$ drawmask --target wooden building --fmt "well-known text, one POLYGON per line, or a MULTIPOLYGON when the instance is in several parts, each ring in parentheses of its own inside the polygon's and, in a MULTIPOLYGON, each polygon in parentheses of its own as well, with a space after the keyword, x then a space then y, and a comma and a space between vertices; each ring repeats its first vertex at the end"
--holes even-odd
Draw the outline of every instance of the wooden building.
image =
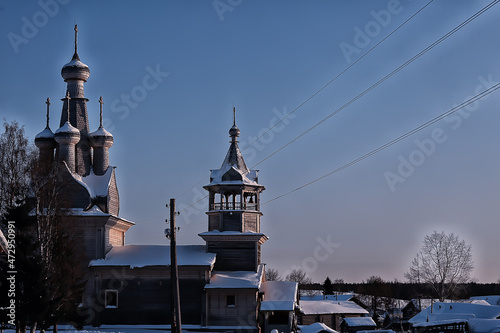
MULTIPOLYGON (((109 149, 114 142, 113 136, 102 125, 102 97, 100 101, 100 127, 91 133, 88 124, 87 99, 84 95, 84 85, 90 75, 90 69, 81 61, 77 51, 77 29, 75 25, 75 50, 71 61, 64 66, 61 73, 67 85, 61 116, 60 128, 54 133, 50 130, 48 118, 50 103, 47 99, 47 127, 34 138, 39 151, 39 160, 48 170, 55 169, 68 206, 67 213, 64 217, 71 226, 85 259, 80 264, 85 271, 86 288, 78 311, 87 324, 98 326, 103 324, 156 325, 170 325, 171 302, 170 289, 170 247, 166 245, 125 245, 125 234, 134 223, 119 216, 120 205, 114 167, 109 165, 109 149)), ((279 323, 281 332, 290 332, 295 323, 296 292, 297 284, 288 282, 266 283, 261 247, 268 238, 260 231, 260 193, 266 188, 259 184, 257 171, 248 169, 238 146, 239 129, 234 120, 229 132, 230 146, 221 168, 211 171, 210 183, 204 187, 209 192, 208 209, 208 230, 199 235, 207 245, 177 246, 181 311, 183 328, 206 331, 235 330, 257 333, 272 326, 278 312, 260 312, 261 303, 273 300, 272 292, 282 286, 296 291, 280 300, 288 302, 286 308, 275 310, 287 312, 287 320, 279 323)))
POLYGON ((368 311, 351 301, 319 300, 301 300, 299 304, 300 306, 300 317, 299 321, 301 325, 310 325, 316 322, 323 323, 335 330, 340 331, 343 320, 347 318, 356 318, 368 316, 368 311))
POLYGON ((341 323, 340 328, 341 326, 340 333, 355 333, 361 331, 369 331, 377 329, 377 325, 371 317, 345 317, 341 323))

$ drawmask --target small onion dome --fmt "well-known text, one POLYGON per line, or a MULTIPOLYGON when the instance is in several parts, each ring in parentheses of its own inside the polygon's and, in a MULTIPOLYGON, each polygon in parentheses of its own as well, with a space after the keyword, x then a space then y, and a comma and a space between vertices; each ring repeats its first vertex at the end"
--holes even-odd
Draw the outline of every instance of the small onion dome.
POLYGON ((62 78, 63 76, 64 81, 71 80, 71 79, 82 80, 86 82, 89 77, 90 73, 89 67, 87 65, 80 61, 78 54, 75 53, 71 61, 63 66, 61 72, 62 78))
POLYGON ((80 140, 80 132, 77 128, 73 127, 67 120, 64 125, 59 128, 55 133, 55 139, 58 143, 69 144, 75 144, 79 142, 80 140))
POLYGON ((237 137, 240 135, 240 131, 239 128, 235 125, 233 125, 229 131, 229 135, 232 137, 237 137))
POLYGON ((102 127, 101 125, 97 130, 89 134, 89 137, 91 141, 92 146, 95 147, 111 147, 113 143, 113 135, 102 127))
POLYGON ((54 138, 55 136, 53 132, 47 126, 42 132, 38 133, 35 137, 35 145, 39 148, 45 147, 46 146, 54 148, 55 146, 55 142, 54 138))

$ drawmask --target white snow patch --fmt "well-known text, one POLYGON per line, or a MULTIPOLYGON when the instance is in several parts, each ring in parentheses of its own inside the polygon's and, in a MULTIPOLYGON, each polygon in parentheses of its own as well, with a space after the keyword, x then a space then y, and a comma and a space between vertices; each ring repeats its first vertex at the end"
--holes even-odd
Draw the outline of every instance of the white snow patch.
POLYGON ((305 315, 320 314, 364 314, 362 315, 368 314, 368 311, 364 309, 355 303, 351 301, 343 301, 323 300, 307 301, 301 300, 299 303, 301 310, 305 315))
POLYGON ((43 139, 41 138, 48 139, 53 139, 54 137, 54 133, 49 129, 51 128, 45 128, 42 132, 38 133, 35 137, 35 141, 37 139, 43 139))
POLYGON ((261 285, 260 292, 264 294, 264 299, 261 303, 261 311, 293 311, 297 303, 297 299, 298 285, 296 282, 286 281, 266 281, 261 285))
POLYGON ((80 135, 80 131, 76 128, 71 125, 67 120, 61 127, 56 130, 55 134, 64 133, 76 134, 80 135))
POLYGON ((75 67, 84 68, 88 68, 88 66, 79 60, 77 59, 72 59, 72 60, 63 66, 63 68, 68 67, 75 67))
POLYGON ((492 319, 497 319, 500 315, 500 306, 496 306, 470 303, 462 303, 458 302, 448 303, 437 302, 424 310, 409 320, 409 322, 413 324, 435 320, 445 320, 459 318, 457 319, 469 318, 492 319))
POLYGON ((305 325, 299 326, 301 332, 304 333, 313 333, 324 332, 324 331, 332 333, 338 333, 338 332, 330 328, 330 327, 323 323, 317 323, 319 322, 309 325, 305 325))
POLYGON ((210 283, 204 286, 207 289, 221 288, 228 289, 259 289, 261 285, 263 276, 263 265, 261 264, 257 272, 249 271, 223 271, 213 272, 210 283))
MULTIPOLYGON (((131 268, 139 268, 149 266, 170 266, 170 246, 162 245, 127 245, 125 246, 115 247, 107 254, 105 259, 92 260, 88 265, 93 267, 102 266, 128 266, 131 268)), ((207 253, 204 245, 183 245, 177 247, 177 260, 179 266, 208 266, 212 267, 215 262, 216 254, 212 253, 207 253)))
POLYGON ((351 317, 349 318, 344 318, 343 321, 345 321, 350 327, 369 326, 376 327, 376 324, 371 317, 351 317))

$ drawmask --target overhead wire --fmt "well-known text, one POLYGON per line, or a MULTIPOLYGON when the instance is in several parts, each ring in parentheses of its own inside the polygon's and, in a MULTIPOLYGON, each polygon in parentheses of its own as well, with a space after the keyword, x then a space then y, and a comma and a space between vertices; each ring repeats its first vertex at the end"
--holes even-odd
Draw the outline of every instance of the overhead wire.
POLYGON ((326 121, 346 108, 355 102, 391 77, 403 69, 442 42, 471 22, 500 1, 500 0, 494 0, 460 24, 447 33, 414 56, 378 81, 343 105, 325 117, 308 129, 269 155, 251 167, 253 168, 257 166, 278 153, 310 132, 326 121))
POLYGON ((413 129, 403 134, 383 145, 365 154, 360 157, 345 164, 305 184, 273 198, 261 204, 264 205, 279 199, 315 183, 323 179, 354 165, 375 154, 390 147, 391 146, 422 130, 465 107, 475 102, 497 90, 500 88, 500 83, 497 84, 474 96, 460 104, 413 129))
MULTIPOLYGON (((339 73, 335 77, 325 84, 318 90, 296 107, 263 133, 255 139, 242 148, 242 152, 243 151, 252 145, 274 128, 298 110, 341 76, 360 61, 364 58, 375 49, 396 32, 417 15, 435 0, 431 0, 422 7, 382 39, 351 64, 345 68, 339 73)), ((180 195, 176 196, 177 199, 181 197, 197 186, 209 177, 205 175, 205 177, 181 193, 180 195)))
MULTIPOLYGON (((251 167, 251 169, 262 163, 290 145, 344 109, 359 99, 385 81, 416 60, 442 42, 471 22, 485 12, 498 3, 500 0, 494 0, 450 31, 410 59, 349 101, 340 107, 298 136, 251 167)), ((352 64, 345 69, 334 78, 322 87, 314 94, 279 121, 273 127, 277 125, 310 100, 363 58, 395 32, 429 5, 434 0, 431 0, 414 14, 378 43, 364 54, 352 64)), ((314 183, 349 166, 345 165, 337 169, 309 183, 303 185, 291 191, 265 202, 266 204, 314 183)), ((204 197, 183 208, 180 212, 185 211, 208 197, 206 194, 204 197)), ((179 198, 206 179, 205 177, 183 192, 176 198, 179 198)), ((265 134, 265 133, 243 148, 247 148, 265 134)), ((366 157, 360 157, 363 159, 370 156, 376 152, 371 151, 366 157)), ((349 163, 357 163, 360 162, 356 160, 349 163)))
POLYGON ((431 0, 391 32, 351 64, 344 69, 331 80, 325 84, 317 91, 312 95, 304 101, 293 110, 277 122, 266 131, 255 139, 245 146, 242 150, 244 150, 266 135, 270 131, 277 126, 304 105, 341 76, 376 48, 397 31, 412 19, 434 1, 431 0))
MULTIPOLYGON (((499 83, 479 93, 458 105, 444 112, 422 124, 388 142, 353 160, 319 177, 300 186, 286 192, 260 204, 265 205, 291 194, 315 183, 350 167, 364 160, 369 157, 378 153, 411 136, 447 117, 469 105, 476 102, 494 92, 500 88, 500 83, 499 83)), ((188 229, 198 229, 201 224, 194 224, 188 229)), ((190 207, 201 201, 207 197, 208 195, 194 203, 186 208, 190 207)))

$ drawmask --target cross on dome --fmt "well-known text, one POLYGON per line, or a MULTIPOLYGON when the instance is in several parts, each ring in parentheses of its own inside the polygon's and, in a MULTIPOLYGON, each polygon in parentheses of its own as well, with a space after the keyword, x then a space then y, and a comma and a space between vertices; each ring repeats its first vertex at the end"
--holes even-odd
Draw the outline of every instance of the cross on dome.
POLYGON ((77 44, 78 32, 78 28, 76 24, 75 25, 74 29, 75 33, 75 49, 73 58, 76 59, 80 60, 77 52, 77 44))
POLYGON ((68 90, 64 99, 68 100, 67 101, 67 122, 70 123, 70 101, 71 99, 69 91, 68 90))
POLYGON ((46 128, 49 128, 49 106, 51 105, 50 101, 50 97, 49 99, 48 97, 45 103, 47 104, 46 123, 47 121, 46 125, 46 128))
POLYGON ((104 104, 102 96, 101 95, 99 100, 100 108, 100 124, 99 128, 102 128, 103 127, 102 122, 103 124, 103 104, 104 104))

